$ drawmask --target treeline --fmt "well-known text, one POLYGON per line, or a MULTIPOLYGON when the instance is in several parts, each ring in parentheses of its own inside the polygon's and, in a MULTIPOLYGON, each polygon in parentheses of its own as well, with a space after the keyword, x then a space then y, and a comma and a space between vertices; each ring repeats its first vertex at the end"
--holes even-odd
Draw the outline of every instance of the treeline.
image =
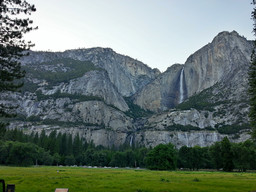
POLYGON ((149 151, 146 158, 146 166, 151 169, 162 170, 175 170, 176 168, 185 169, 195 170, 202 169, 214 169, 226 171, 232 171, 235 169, 239 171, 254 170, 256 169, 256 147, 254 143, 250 140, 246 140, 245 142, 237 143, 231 143, 226 136, 222 141, 216 143, 208 147, 202 147, 196 146, 192 147, 182 146, 179 150, 174 147, 174 145, 170 144, 165 145, 161 144, 149 151))
POLYGON ((128 167, 145 167, 145 163, 144 159, 149 150, 144 147, 139 148, 131 147, 127 145, 123 145, 118 148, 106 148, 102 146, 95 146, 92 142, 88 143, 80 138, 78 134, 73 138, 71 134, 64 134, 53 131, 47 136, 44 130, 39 134, 37 133, 29 135, 24 134, 19 130, 15 129, 13 130, 5 130, 5 132, 0 133, 0 164, 7 165, 25 166, 36 165, 80 165, 95 166, 128 167))
POLYGON ((172 144, 161 144, 152 149, 149 149, 144 147, 136 148, 133 146, 123 145, 118 148, 106 148, 102 146, 96 146, 92 143, 88 143, 80 138, 78 134, 72 139, 72 135, 64 133, 64 134, 53 131, 47 136, 44 130, 39 135, 38 133, 27 135, 20 131, 15 129, 13 130, 0 131, 0 164, 7 165, 25 166, 36 165, 77 165, 123 167, 145 167, 150 169, 161 170, 190 169, 190 170, 207 169, 214 169, 226 171, 231 171, 235 169, 241 171, 252 170, 256 170, 256 147, 254 143, 249 140, 239 143, 231 143, 226 136, 222 141, 220 141, 208 147, 201 147, 197 146, 191 147, 184 146, 178 149, 172 144))

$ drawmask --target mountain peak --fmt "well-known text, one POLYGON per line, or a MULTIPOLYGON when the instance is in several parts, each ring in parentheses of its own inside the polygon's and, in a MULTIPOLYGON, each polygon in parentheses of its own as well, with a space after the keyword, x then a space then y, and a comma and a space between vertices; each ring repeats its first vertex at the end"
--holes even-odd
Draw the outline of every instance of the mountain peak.
POLYGON ((247 40, 244 36, 241 36, 237 31, 233 30, 232 32, 226 31, 221 32, 213 39, 212 43, 218 42, 224 39, 228 40, 230 43, 230 40, 233 40, 231 39, 235 40, 239 39, 244 41, 248 41, 247 40))
POLYGON ((226 35, 230 36, 228 35, 235 36, 240 36, 238 32, 234 30, 231 32, 227 31, 223 31, 219 33, 218 33, 217 37, 220 36, 228 36, 226 35))

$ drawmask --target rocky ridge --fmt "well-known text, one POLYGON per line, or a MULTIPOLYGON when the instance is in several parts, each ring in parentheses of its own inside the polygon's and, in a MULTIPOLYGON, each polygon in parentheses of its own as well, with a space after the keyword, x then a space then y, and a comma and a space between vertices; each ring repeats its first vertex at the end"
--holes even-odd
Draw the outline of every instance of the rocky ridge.
POLYGON ((97 145, 109 146, 119 146, 125 143, 152 146, 162 143, 172 142, 179 147, 183 145, 192 146, 197 145, 204 146, 209 145, 227 136, 233 141, 241 141, 249 138, 248 112, 247 79, 247 73, 253 44, 242 37, 236 32, 222 32, 216 36, 212 42, 190 56, 184 65, 180 64, 173 65, 163 73, 129 57, 118 54, 108 48, 99 48, 70 50, 63 52, 31 52, 30 56, 23 58, 22 64, 27 73, 23 92, 12 95, 12 99, 19 103, 18 115, 15 120, 11 122, 10 128, 18 128, 27 130, 27 133, 33 132, 40 132, 43 128, 48 134, 55 129, 61 132, 77 133, 88 142, 92 141, 97 145), (142 111, 145 116, 138 116, 138 111, 142 111))
MULTIPOLYGON (((155 81, 145 86, 135 97, 135 103, 142 107, 142 108, 154 111, 161 111, 172 108, 179 104, 180 90, 180 80, 182 69, 184 69, 184 76, 183 78, 184 82, 183 86, 184 92, 184 98, 187 98, 199 93, 204 90, 213 86, 218 83, 223 83, 227 86, 228 82, 232 87, 236 83, 239 87, 242 81, 246 81, 246 77, 251 55, 253 48, 253 43, 240 36, 237 32, 233 31, 232 33, 224 32, 220 33, 214 38, 212 42, 197 51, 188 58, 184 65, 176 66, 178 65, 173 65, 165 72, 159 75, 155 81), (163 91, 160 91, 162 96, 153 97, 147 93, 151 90, 159 90, 159 85, 163 91), (147 103, 158 103, 158 105, 152 106, 147 103), (165 81, 165 76, 169 77, 169 81, 165 81), (246 76, 240 76, 235 73, 239 73, 246 76), (161 83, 155 83, 161 79, 161 83), (169 98, 168 102, 165 100, 169 98)), ((238 90, 239 95, 242 90, 238 90)), ((243 88, 246 90, 247 86, 243 83, 246 87, 243 88)))
POLYGON ((109 48, 92 48, 90 49, 85 49, 69 50, 62 52, 31 52, 29 57, 25 57, 22 61, 23 65, 32 64, 39 64, 62 58, 70 58, 75 60, 84 61, 88 61, 92 62, 95 66, 106 70, 110 80, 114 85, 120 94, 127 97, 132 95, 148 83, 158 75, 161 73, 158 69, 152 69, 146 65, 139 61, 123 55, 118 54, 109 48))

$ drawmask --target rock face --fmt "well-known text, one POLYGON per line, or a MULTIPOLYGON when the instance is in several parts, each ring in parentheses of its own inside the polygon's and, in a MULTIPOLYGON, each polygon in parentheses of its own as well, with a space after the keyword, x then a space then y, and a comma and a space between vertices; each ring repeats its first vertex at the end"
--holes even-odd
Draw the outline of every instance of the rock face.
POLYGON ((229 76, 236 76, 235 72, 249 64, 253 46, 252 42, 247 41, 246 39, 240 36, 237 32, 233 31, 232 33, 224 32, 220 33, 214 38, 212 42, 201 49, 192 55, 188 58, 185 64, 185 79, 187 87, 187 93, 188 97, 200 92, 203 90, 212 86, 218 82, 224 81, 229 76))
MULTIPOLYGON (((231 82, 229 78, 239 78, 246 82, 246 76, 238 76, 237 73, 247 73, 248 67, 250 62, 250 58, 253 48, 253 43, 240 36, 237 32, 233 31, 232 33, 224 32, 220 33, 214 38, 212 42, 202 48, 190 56, 187 60, 184 66, 183 89, 184 99, 196 94, 218 83, 221 83, 227 80, 232 84, 237 82, 231 82)), ((178 104, 179 104, 178 100, 180 97, 180 89, 181 81, 179 77, 181 76, 182 66, 178 67, 177 65, 172 65, 166 72, 160 75, 157 79, 143 88, 135 97, 135 103, 145 109, 156 111, 161 111, 172 108, 178 104), (155 89, 159 91, 158 96, 153 97, 155 89), (157 105, 152 106, 147 103, 157 103, 157 105), (164 80, 166 76, 170 76, 168 81, 164 80)))
POLYGON ((42 89, 43 93, 47 95, 50 95, 60 91, 60 93, 67 93, 71 95, 83 95, 96 96, 102 98, 107 104, 112 105, 116 107, 122 111, 126 111, 130 109, 129 108, 128 106, 121 95, 110 81, 106 72, 104 71, 91 71, 86 73, 81 77, 74 79, 71 80, 67 83, 62 83, 58 86, 56 86, 52 89, 50 90, 46 90, 42 89))
POLYGON ((23 59, 22 62, 24 64, 30 64, 35 63, 40 64, 40 63, 62 58, 71 58, 75 60, 84 61, 91 61, 94 65, 98 67, 106 70, 110 80, 113 83, 120 94, 127 97, 135 93, 152 80, 161 72, 157 69, 152 69, 146 65, 139 61, 133 59, 127 56, 125 56, 115 53, 112 49, 108 48, 92 48, 90 49, 86 49, 70 50, 63 52, 58 52, 54 53, 50 52, 31 52, 31 56, 23 59))
POLYGON ((68 98, 47 99, 47 100, 38 101, 34 99, 34 95, 28 95, 24 96, 18 96, 15 98, 19 99, 20 110, 19 113, 25 115, 29 120, 36 121, 39 123, 43 123, 48 122, 57 124, 61 124, 65 122, 70 123, 74 125, 81 125, 79 124, 91 125, 115 130, 116 131, 127 131, 133 128, 131 118, 127 117, 124 113, 112 107, 107 105, 101 101, 84 101, 72 100, 68 98))
POLYGON ((213 144, 218 141, 220 141, 226 136, 228 137, 231 142, 240 142, 250 138, 250 136, 246 133, 242 133, 240 134, 240 138, 236 138, 232 135, 219 134, 218 132, 212 131, 191 131, 187 132, 181 131, 166 131, 146 130, 148 131, 141 132, 136 135, 135 142, 140 143, 141 143, 147 147, 153 147, 159 144, 165 144, 172 143, 177 147, 179 148, 183 146, 187 146, 192 147, 197 145, 200 146, 208 146, 213 144))
POLYGON ((180 65, 176 64, 171 67, 168 68, 165 72, 160 75, 153 81, 149 84, 147 85, 139 92, 134 96, 135 98, 134 103, 138 105, 144 109, 157 112, 163 111, 168 109, 173 108, 178 104, 180 95, 179 89, 180 85, 180 77, 183 66, 184 65, 180 65))
POLYGON ((10 102, 20 106, 17 110, 18 116, 11 123, 9 128, 25 129, 27 133, 40 132, 44 129, 49 135, 52 130, 74 134, 78 134, 88 142, 109 147, 121 145, 125 143, 130 145, 134 144, 154 147, 158 144, 171 142, 179 148, 183 145, 192 146, 196 145, 205 146, 210 145, 226 136, 232 141, 236 142, 243 141, 249 138, 248 112, 249 110, 247 90, 248 86, 247 75, 253 43, 240 36, 237 32, 222 32, 215 37, 212 42, 190 56, 184 64, 174 64, 163 73, 127 56, 120 55, 108 48, 99 48, 70 50, 63 52, 31 52, 29 57, 24 57, 21 62, 27 73, 22 93, 1 95, 1 101, 10 102))

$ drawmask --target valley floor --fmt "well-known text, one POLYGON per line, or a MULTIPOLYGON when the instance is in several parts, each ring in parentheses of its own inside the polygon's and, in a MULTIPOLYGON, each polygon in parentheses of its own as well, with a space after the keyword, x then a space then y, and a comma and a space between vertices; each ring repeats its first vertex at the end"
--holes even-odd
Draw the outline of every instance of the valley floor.
POLYGON ((221 172, 212 172, 200 171, 196 172, 184 171, 155 171, 136 169, 112 169, 102 168, 96 169, 92 168, 72 167, 14 167, 0 166, 0 179, 4 179, 7 184, 15 184, 15 191, 20 192, 54 192, 55 188, 69 188, 69 192, 84 192, 88 191, 93 192, 107 191, 126 192, 168 192, 173 191, 177 192, 185 191, 189 192, 202 191, 206 192, 211 191, 226 192, 231 191, 235 192, 246 191, 256 191, 256 173, 247 173, 233 172, 229 173, 221 172))

